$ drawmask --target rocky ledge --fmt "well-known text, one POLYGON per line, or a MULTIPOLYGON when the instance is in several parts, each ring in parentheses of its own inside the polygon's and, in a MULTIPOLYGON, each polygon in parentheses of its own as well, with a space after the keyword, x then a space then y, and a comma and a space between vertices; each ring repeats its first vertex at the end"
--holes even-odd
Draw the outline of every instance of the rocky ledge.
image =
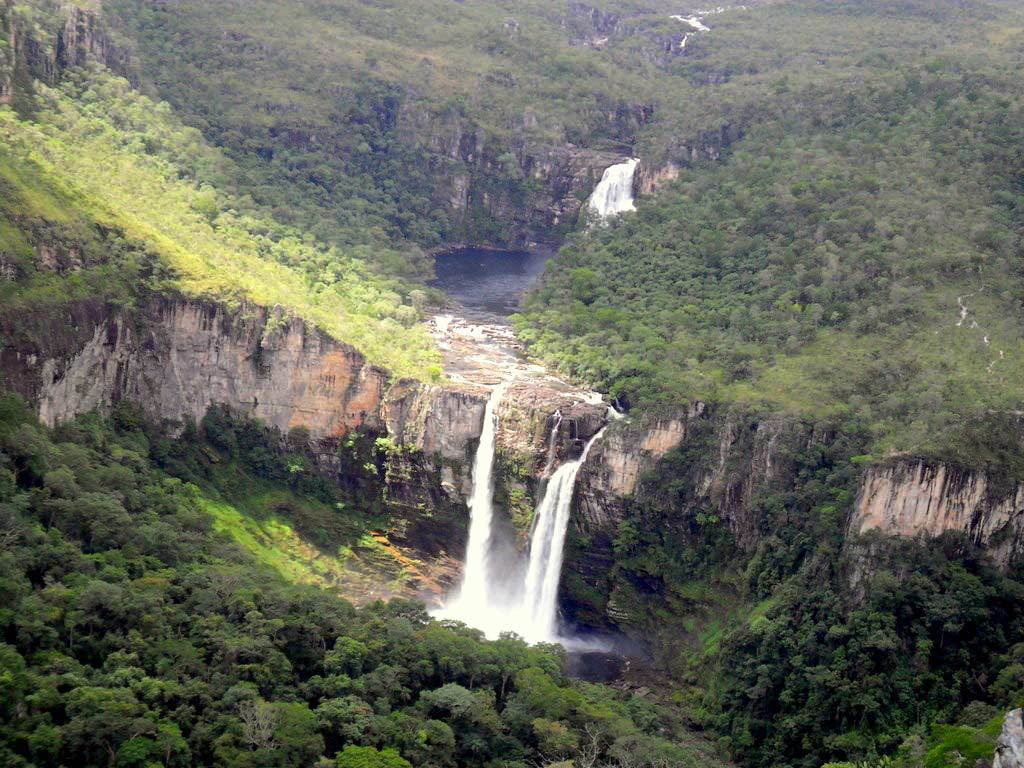
POLYGON ((1024 552, 1024 485, 1009 483, 1000 488, 984 473, 936 462, 903 460, 867 470, 863 476, 849 528, 850 535, 861 535, 873 530, 889 536, 936 537, 947 531, 960 532, 985 550, 996 564, 1005 567, 1024 552))

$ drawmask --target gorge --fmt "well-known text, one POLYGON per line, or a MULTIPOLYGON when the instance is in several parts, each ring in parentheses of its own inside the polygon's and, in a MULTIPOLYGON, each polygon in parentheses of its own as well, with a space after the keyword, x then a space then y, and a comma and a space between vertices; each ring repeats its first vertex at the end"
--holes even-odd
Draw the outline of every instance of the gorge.
POLYGON ((23 768, 940 768, 1016 768, 1024 692, 1024 280, 1020 267, 1024 244, 1024 11, 1011 1, 764 0, 702 9, 667 0, 455 2, 436 0, 175 0, 0 0, 0 610, 0 764, 23 768))

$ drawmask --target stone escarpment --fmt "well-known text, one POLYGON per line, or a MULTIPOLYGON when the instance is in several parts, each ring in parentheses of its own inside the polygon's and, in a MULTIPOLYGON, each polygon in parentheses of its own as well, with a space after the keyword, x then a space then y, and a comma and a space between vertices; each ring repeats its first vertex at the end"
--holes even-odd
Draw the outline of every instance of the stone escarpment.
POLYGON ((872 468, 864 474, 849 525, 849 535, 857 536, 876 531, 887 536, 936 537, 948 531, 960 533, 985 550, 996 564, 1005 567, 1024 553, 1024 485, 1010 483, 998 488, 985 473, 934 462, 904 460, 872 468))
MULTIPOLYGON (((339 441, 354 432, 387 438, 391 446, 385 486, 395 541, 434 556, 459 556, 464 541, 473 456, 481 433, 489 387, 472 383, 435 385, 392 380, 387 371, 368 364, 359 352, 279 310, 246 305, 230 310, 215 303, 177 298, 152 298, 127 311, 87 302, 69 305, 67 314, 48 325, 19 317, 20 335, 3 331, 9 342, 0 351, 5 386, 36 402, 42 422, 54 425, 91 410, 107 411, 122 400, 134 401, 173 432, 201 419, 212 405, 222 405, 287 433, 300 428, 308 436, 327 473, 337 468, 339 441)), ((796 457, 837 438, 828 428, 791 418, 738 413, 696 402, 674 414, 638 415, 613 423, 593 448, 578 480, 567 569, 565 604, 574 612, 579 585, 605 596, 601 617, 589 613, 587 621, 614 624, 622 620, 608 576, 620 524, 635 505, 665 510, 681 522, 701 511, 714 513, 728 529, 739 550, 752 552, 769 532, 756 504, 761 493, 791 490, 796 482, 796 457), (673 477, 672 498, 662 498, 658 473, 673 477)), ((1024 552, 1024 486, 996 486, 986 475, 937 463, 904 460, 870 468, 862 476, 848 529, 851 538, 873 531, 889 536, 937 536, 949 530, 965 534, 1004 567, 1024 552)), ((515 378, 498 408, 495 507, 524 543, 544 480, 561 462, 578 456, 581 446, 607 422, 606 406, 549 376, 515 378)))
POLYGON ((10 0, 0 4, 0 32, 7 44, 0 63, 0 104, 11 104, 20 88, 30 89, 33 78, 52 85, 65 69, 83 66, 88 61, 96 61, 119 74, 135 81, 132 59, 127 47, 118 44, 108 28, 100 10, 73 5, 63 6, 61 14, 50 21, 20 23, 14 3, 10 0))
POLYGON ((615 606, 615 584, 607 577, 615 559, 613 545, 621 524, 633 506, 662 509, 682 526, 699 511, 712 511, 727 527, 740 550, 754 551, 764 534, 754 501, 757 494, 767 489, 783 489, 792 484, 794 471, 792 456, 816 442, 833 439, 829 430, 794 419, 730 412, 696 401, 684 410, 668 414, 631 417, 613 424, 595 446, 580 476, 571 536, 574 555, 568 562, 565 602, 573 617, 586 623, 620 624, 630 619, 615 606), (665 474, 676 482, 672 498, 664 498, 658 479, 665 474), (604 595, 598 607, 592 603, 595 595, 604 595))
POLYGON ((235 314, 216 304, 179 300, 154 300, 132 315, 117 314, 96 325, 89 339, 78 353, 66 360, 36 356, 38 391, 26 393, 38 401, 40 419, 50 426, 91 410, 102 410, 124 399, 139 403, 150 416, 177 429, 188 420, 199 422, 212 404, 221 404, 286 432, 296 427, 306 428, 314 439, 340 436, 355 428, 379 426, 379 410, 387 380, 386 371, 368 365, 357 351, 307 327, 301 320, 285 317, 283 312, 245 305, 235 314))
MULTIPOLYGON (((435 203, 447 209, 455 226, 454 237, 463 241, 505 247, 520 247, 533 242, 556 242, 575 227, 583 204, 607 167, 619 161, 622 153, 578 146, 568 141, 529 137, 547 134, 534 111, 526 109, 516 125, 508 126, 512 140, 498 138, 468 118, 450 115, 438 116, 418 107, 416 99, 409 97, 397 115, 397 127, 405 142, 425 149, 436 182, 435 203)), ((638 127, 650 118, 650 108, 611 102, 600 106, 602 123, 613 127, 621 141, 629 143, 638 127)))
POLYGON ((656 193, 661 187, 677 179, 682 169, 703 161, 718 161, 724 152, 744 136, 746 120, 736 120, 702 132, 690 138, 678 138, 661 153, 662 159, 642 158, 636 172, 635 190, 638 195, 650 195, 656 193))
POLYGON ((613 536, 630 500, 650 493, 643 482, 648 473, 656 473, 663 458, 674 449, 687 450, 692 456, 682 468, 685 487, 680 496, 688 506, 713 506, 729 527, 741 548, 753 549, 759 540, 758 522, 752 515, 750 504, 756 488, 785 485, 792 478, 791 452, 813 441, 829 440, 829 433, 801 421, 772 416, 760 417, 719 411, 699 401, 675 415, 642 417, 614 424, 591 452, 591 458, 581 474, 579 494, 579 513, 574 523, 583 536, 603 538, 613 536))
POLYGON ((996 743, 996 747, 992 763, 992 768, 1024 768, 1024 720, 1021 709, 1017 708, 1010 711, 1006 714, 1002 728, 996 743))
MULTIPOLYGON (((761 542, 774 534, 773 523, 763 517, 759 500, 800 490, 801 456, 825 455, 838 437, 831 427, 782 416, 757 416, 696 403, 674 414, 633 418, 613 425, 596 446, 580 476, 571 536, 572 556, 568 560, 563 602, 575 620, 591 624, 629 625, 636 617, 617 603, 617 590, 621 585, 608 574, 616 561, 614 546, 620 525, 631 514, 656 514, 669 526, 678 526, 683 540, 695 530, 689 523, 699 514, 721 520, 739 551, 753 553, 761 542), (671 491, 659 479, 671 477, 671 491)), ((899 460, 866 469, 854 482, 857 490, 847 526, 854 587, 870 564, 870 551, 857 545, 860 536, 874 531, 885 537, 937 537, 951 531, 968 537, 996 567, 1008 567, 1024 556, 1024 484, 996 483, 983 473, 936 462, 899 460)), ((633 585, 642 592, 658 585, 633 585)))
MULTIPOLYGON (((199 423, 212 405, 221 405, 286 433, 301 429, 326 473, 336 470, 341 439, 354 432, 387 438, 390 444, 385 499, 395 521, 392 539, 435 556, 460 554, 467 520, 465 501, 470 491, 472 461, 482 429, 488 387, 470 383, 434 385, 411 381, 393 381, 387 371, 369 364, 359 352, 280 310, 245 304, 234 310, 212 302, 175 298, 151 298, 132 310, 118 310, 100 303, 71 304, 64 316, 35 323, 29 318, 8 319, 17 325, 2 332, 12 342, 0 349, 4 384, 36 404, 41 421, 52 426, 91 411, 107 412, 120 401, 136 402, 151 418, 177 433, 189 422, 199 423)), ((499 476, 497 494, 528 519, 543 472, 570 456, 604 423, 604 408, 542 378, 514 382, 498 410, 498 453, 505 472, 499 476), (559 427, 553 441, 550 433, 558 412, 559 427)))

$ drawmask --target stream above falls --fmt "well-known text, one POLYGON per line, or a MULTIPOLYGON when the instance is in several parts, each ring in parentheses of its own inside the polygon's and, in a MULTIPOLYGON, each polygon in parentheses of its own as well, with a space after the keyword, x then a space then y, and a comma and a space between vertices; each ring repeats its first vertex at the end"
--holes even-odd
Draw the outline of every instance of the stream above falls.
MULTIPOLYGON (((443 312, 432 317, 429 325, 443 356, 446 376, 454 382, 485 388, 488 396, 483 425, 472 468, 472 488, 467 498, 471 521, 461 583, 449 593, 434 614, 440 618, 463 621, 495 639, 501 632, 513 631, 533 643, 560 640, 557 601, 564 546, 576 476, 602 429, 584 439, 573 438, 572 453, 556 465, 556 446, 561 437, 562 409, 576 400, 598 405, 601 396, 570 384, 526 358, 508 319, 519 307, 524 293, 540 277, 550 253, 522 251, 505 252, 465 248, 437 255, 435 286, 444 289, 451 299, 443 312), (549 423, 548 441, 540 448, 544 456, 541 491, 528 541, 518 541, 494 502, 495 478, 493 469, 497 444, 508 425, 500 417, 506 394, 516 392, 549 423)), ((520 422, 512 430, 524 428, 520 422)))
MULTIPOLYGON (((526 359, 523 348, 516 338, 509 317, 518 309, 526 291, 537 282, 553 252, 544 250, 506 251, 477 248, 459 248, 439 253, 435 258, 436 279, 431 284, 449 294, 449 302, 428 320, 428 327, 441 352, 445 375, 455 383, 480 385, 490 388, 505 380, 534 381, 563 392, 579 392, 579 388, 550 373, 542 366, 526 359)), ((601 399, 597 395, 581 392, 588 399, 601 399)))
POLYGON ((437 254, 435 258, 435 278, 432 285, 445 291, 457 306, 459 315, 470 321, 507 323, 509 316, 517 310, 524 294, 539 278, 553 253, 545 250, 507 251, 477 248, 459 248, 437 254))

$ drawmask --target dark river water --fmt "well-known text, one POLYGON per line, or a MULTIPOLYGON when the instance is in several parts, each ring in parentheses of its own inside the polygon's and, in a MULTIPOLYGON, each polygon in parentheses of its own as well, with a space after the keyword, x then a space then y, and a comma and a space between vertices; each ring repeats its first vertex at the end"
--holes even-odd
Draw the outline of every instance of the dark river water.
POLYGON ((438 254, 435 258, 436 279, 431 284, 443 290, 467 311, 466 315, 477 315, 507 317, 518 309, 523 294, 540 276, 551 253, 535 251, 502 251, 473 248, 462 248, 438 254))

